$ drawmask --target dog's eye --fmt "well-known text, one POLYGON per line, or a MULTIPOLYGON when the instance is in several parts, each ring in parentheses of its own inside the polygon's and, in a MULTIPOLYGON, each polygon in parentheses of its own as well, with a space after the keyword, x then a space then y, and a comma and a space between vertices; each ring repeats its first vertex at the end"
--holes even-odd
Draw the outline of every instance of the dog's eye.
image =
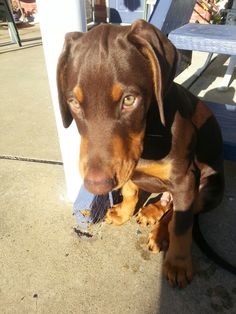
POLYGON ((135 100, 136 100, 135 96, 131 95, 127 96, 126 96, 123 101, 123 108, 126 109, 126 108, 128 109, 134 105, 135 104, 135 100))
POLYGON ((80 107, 79 103, 76 98, 72 97, 68 99, 67 98, 67 103, 70 105, 71 109, 75 109, 75 110, 79 109, 79 105, 80 107))

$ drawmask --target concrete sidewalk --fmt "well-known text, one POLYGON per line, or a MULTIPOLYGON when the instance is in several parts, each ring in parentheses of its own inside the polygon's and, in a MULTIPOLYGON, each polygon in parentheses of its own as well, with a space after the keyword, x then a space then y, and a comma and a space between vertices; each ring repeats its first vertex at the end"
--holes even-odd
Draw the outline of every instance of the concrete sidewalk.
MULTIPOLYGON (((96 235, 92 239, 84 240, 79 238, 74 231, 75 220, 72 214, 72 205, 66 201, 63 166, 31 161, 35 159, 61 161, 42 48, 39 38, 34 41, 24 41, 22 50, 15 45, 7 45, 0 47, 0 78, 1 82, 0 129, 1 138, 0 149, 0 314, 60 313, 87 314, 173 314, 236 313, 236 278, 218 267, 204 256, 193 243, 194 266, 196 274, 192 283, 185 290, 171 289, 161 272, 163 254, 154 255, 148 251, 146 245, 148 233, 137 225, 134 219, 119 228, 103 224, 96 235), (3 156, 24 157, 29 161, 7 160, 3 156)), ((235 227, 236 215, 236 163, 226 161, 226 193, 222 205, 214 211, 201 217, 202 231, 213 248, 227 260, 236 266, 236 231, 235 227)), ((191 88, 194 93, 206 99, 223 103, 236 104, 236 79, 235 75, 228 92, 217 92, 217 87, 226 69, 226 58, 220 55, 191 88)), ((196 53, 194 57, 192 66, 177 78, 178 83, 189 84, 194 72, 203 62, 206 54, 196 53)), ((22 38, 39 37, 39 29, 37 24, 28 30, 19 30, 22 38)), ((1 43, 7 39, 6 29, 0 28, 1 43)))

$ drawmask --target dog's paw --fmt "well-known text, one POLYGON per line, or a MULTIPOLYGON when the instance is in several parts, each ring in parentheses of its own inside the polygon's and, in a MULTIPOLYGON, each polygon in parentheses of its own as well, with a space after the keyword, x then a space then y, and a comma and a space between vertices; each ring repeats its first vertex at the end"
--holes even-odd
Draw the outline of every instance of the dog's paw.
POLYGON ((115 205, 112 208, 108 209, 105 219, 105 222, 109 224, 113 224, 118 226, 123 224, 131 218, 129 215, 126 215, 124 210, 121 204, 123 203, 115 205))
POLYGON ((169 238, 168 227, 166 224, 162 224, 162 222, 159 222, 151 232, 149 236, 148 243, 148 249, 154 253, 158 253, 161 251, 165 251, 168 249, 169 243, 169 238))
POLYGON ((140 209, 137 218, 137 223, 143 226, 153 225, 157 223, 168 209, 166 206, 162 206, 160 200, 159 202, 152 204, 147 205, 147 206, 140 209))
POLYGON ((171 286, 173 287, 178 286, 176 287, 182 288, 186 287, 191 281, 193 277, 192 260, 192 259, 191 255, 187 256, 171 256, 167 251, 164 262, 163 269, 165 275, 171 286))

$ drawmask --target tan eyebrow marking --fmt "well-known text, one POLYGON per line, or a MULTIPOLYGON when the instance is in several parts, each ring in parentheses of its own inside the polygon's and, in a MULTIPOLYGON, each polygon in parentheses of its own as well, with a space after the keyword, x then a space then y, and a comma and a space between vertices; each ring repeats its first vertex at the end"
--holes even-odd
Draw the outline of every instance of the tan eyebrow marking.
POLYGON ((121 96, 122 96, 123 92, 121 85, 116 83, 116 85, 115 83, 112 87, 112 91, 111 94, 113 101, 117 101, 120 100, 121 96))
POLYGON ((74 87, 73 91, 77 99, 80 103, 82 103, 84 99, 83 91, 82 91, 81 87, 77 86, 75 86, 75 89, 74 87))

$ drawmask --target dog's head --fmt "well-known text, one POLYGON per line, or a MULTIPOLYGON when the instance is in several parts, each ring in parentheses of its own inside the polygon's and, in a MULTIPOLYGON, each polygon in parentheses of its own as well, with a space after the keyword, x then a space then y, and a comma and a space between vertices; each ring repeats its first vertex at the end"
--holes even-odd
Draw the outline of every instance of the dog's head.
POLYGON ((173 80, 177 61, 176 50, 167 38, 156 28, 144 21, 140 20, 129 26, 101 25, 86 33, 70 33, 66 35, 64 47, 58 62, 57 78, 60 108, 64 126, 68 127, 74 118, 81 136, 80 163, 80 169, 86 188, 94 194, 103 194, 113 189, 121 187, 131 176, 142 152, 146 117, 151 102, 155 97, 159 110, 161 122, 165 125, 165 120, 163 104, 163 98, 173 80))

